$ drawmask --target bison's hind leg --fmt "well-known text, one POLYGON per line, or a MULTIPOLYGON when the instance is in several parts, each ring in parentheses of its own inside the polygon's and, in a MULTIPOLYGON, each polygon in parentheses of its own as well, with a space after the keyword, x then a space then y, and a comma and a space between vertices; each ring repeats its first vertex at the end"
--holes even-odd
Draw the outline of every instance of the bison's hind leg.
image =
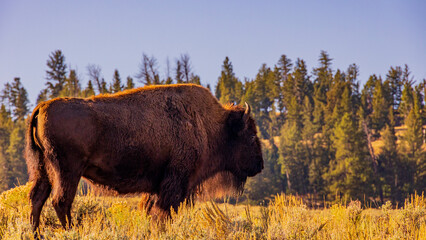
POLYGON ((30 192, 31 210, 31 220, 33 227, 33 231, 37 231, 40 221, 40 215, 43 207, 45 203, 51 192, 52 188, 47 175, 44 169, 43 169, 38 176, 35 177, 35 181, 30 192))
POLYGON ((62 225, 64 229, 71 228, 72 226, 71 209, 73 201, 77 191, 79 181, 82 175, 82 170, 85 168, 81 165, 83 164, 80 157, 74 156, 71 154, 66 154, 69 156, 63 157, 57 157, 58 161, 54 162, 53 166, 54 170, 53 191, 52 204, 62 225))
POLYGON ((80 177, 81 176, 70 173, 61 172, 57 180, 54 184, 54 192, 52 200, 52 204, 62 225, 64 229, 71 228, 72 224, 71 213, 71 209, 73 201, 77 190, 80 177))

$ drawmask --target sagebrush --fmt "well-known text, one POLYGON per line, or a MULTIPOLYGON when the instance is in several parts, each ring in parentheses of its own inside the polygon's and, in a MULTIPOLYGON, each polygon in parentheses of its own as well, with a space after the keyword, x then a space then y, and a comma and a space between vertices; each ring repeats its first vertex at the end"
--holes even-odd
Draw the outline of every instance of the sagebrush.
MULTIPOLYGON (((426 201, 423 195, 414 195, 406 201, 402 208, 396 210, 389 202, 376 209, 364 208, 358 200, 347 203, 336 203, 323 209, 309 209, 304 203, 302 198, 284 194, 278 195, 268 206, 232 205, 227 203, 207 202, 199 202, 194 205, 181 205, 177 213, 173 212, 171 218, 164 222, 156 222, 142 210, 138 209, 139 197, 103 197, 95 196, 90 194, 77 196, 73 204, 73 219, 75 226, 69 230, 62 229, 50 202, 46 204, 43 210, 41 224, 41 234, 47 239, 426 239, 426 201)), ((31 183, 4 192, 0 196, 0 239, 34 239, 29 218, 30 208, 28 197, 31 183)))

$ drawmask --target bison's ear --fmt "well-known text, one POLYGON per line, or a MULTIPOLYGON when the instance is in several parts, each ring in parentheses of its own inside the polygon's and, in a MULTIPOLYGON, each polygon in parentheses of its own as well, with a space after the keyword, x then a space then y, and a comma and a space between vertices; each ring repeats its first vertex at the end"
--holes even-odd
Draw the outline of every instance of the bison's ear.
POLYGON ((230 111, 227 121, 227 128, 229 133, 231 133, 231 135, 235 136, 245 128, 244 113, 244 111, 230 111))

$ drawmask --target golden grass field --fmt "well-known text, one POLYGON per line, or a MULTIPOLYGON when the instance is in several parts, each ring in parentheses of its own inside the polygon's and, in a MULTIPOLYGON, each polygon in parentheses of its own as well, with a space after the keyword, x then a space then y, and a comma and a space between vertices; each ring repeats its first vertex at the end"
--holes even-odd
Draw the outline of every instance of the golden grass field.
MULTIPOLYGON (((406 200, 404 207, 394 210, 389 202, 376 209, 364 209, 358 201, 347 203, 335 203, 324 209, 308 209, 301 198, 282 194, 277 196, 268 206, 231 205, 226 203, 204 202, 199 202, 192 206, 181 206, 178 213, 172 213, 172 218, 164 222, 152 221, 151 217, 137 207, 141 198, 131 197, 99 197, 90 194, 86 196, 76 196, 73 206, 73 219, 75 226, 69 230, 63 230, 60 225, 49 199, 44 207, 41 219, 41 233, 45 239, 426 239, 426 198, 416 195, 406 200)), ((29 217, 30 207, 28 199, 28 193, 31 187, 29 183, 4 192, 0 196, 0 239, 33 239, 29 217)))

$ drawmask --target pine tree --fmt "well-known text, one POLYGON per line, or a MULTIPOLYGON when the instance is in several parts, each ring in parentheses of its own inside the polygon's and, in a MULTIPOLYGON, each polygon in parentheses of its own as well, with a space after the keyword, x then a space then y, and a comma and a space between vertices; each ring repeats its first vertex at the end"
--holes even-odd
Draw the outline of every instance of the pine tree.
POLYGON ((414 101, 414 91, 412 85, 412 83, 406 81, 405 83, 404 81, 404 88, 402 92, 401 102, 398 109, 401 117, 404 119, 405 119, 409 116, 408 115, 413 107, 414 101))
MULTIPOLYGON (((345 75, 339 70, 337 70, 333 78, 330 86, 330 90, 326 93, 327 99, 327 104, 325 107, 325 117, 324 115, 325 123, 325 129, 323 130, 328 138, 329 138, 332 133, 331 131, 340 121, 344 113, 342 107, 341 108, 342 103, 341 103, 344 91, 348 89, 347 86, 348 85, 345 81, 345 75)), ((350 95, 350 92, 345 93, 350 95)))
POLYGON ((3 104, 4 104, 7 109, 11 109, 12 107, 13 102, 12 95, 12 87, 10 83, 8 82, 4 85, 4 89, 2 89, 1 96, 0 96, 2 103, 3 104))
MULTIPOLYGON (((404 184, 404 172, 406 173, 407 166, 404 166, 397 151, 397 138, 395 134, 394 124, 392 123, 386 125, 386 127, 382 130, 381 134, 381 138, 383 142, 383 146, 381 148, 381 152, 379 156, 380 167, 380 171, 381 182, 382 180, 385 192, 388 187, 390 191, 387 195, 391 198, 392 202, 401 204, 403 200, 402 187, 404 184)), ((393 105, 389 108, 393 111, 393 105)))
POLYGON ((375 90, 375 86, 377 85, 377 81, 382 81, 375 75, 371 75, 368 80, 365 84, 362 91, 361 98, 361 106, 363 114, 362 115, 362 120, 366 122, 368 129, 372 129, 371 116, 372 112, 373 114, 373 97, 375 90))
POLYGON ((25 120, 18 120, 14 125, 13 129, 10 135, 9 145, 6 151, 7 156, 8 160, 8 164, 7 168, 9 172, 9 175, 7 180, 9 188, 19 185, 20 183, 24 183, 28 181, 27 170, 25 160, 23 154, 25 147, 25 120))
POLYGON ((280 150, 280 155, 279 162, 282 167, 282 173, 286 175, 287 181, 287 186, 290 191, 295 191, 299 193, 308 193, 309 173, 309 169, 308 167, 309 163, 306 157, 305 147, 302 141, 302 121, 301 114, 302 106, 298 103, 296 95, 294 96, 289 106, 288 113, 288 119, 283 126, 281 130, 280 143, 279 152, 280 150))
POLYGON ((402 72, 401 67, 397 66, 395 67, 391 67, 386 76, 386 80, 389 84, 390 90, 390 94, 392 98, 393 113, 396 121, 397 126, 401 124, 402 119, 399 115, 399 112, 398 112, 402 98, 403 81, 402 80, 402 72))
POLYGON ((407 83, 412 86, 415 82, 414 78, 411 75, 410 77, 411 73, 407 64, 405 64, 404 69, 402 72, 402 83, 407 83))
POLYGON ((101 93, 111 93, 110 89, 109 91, 107 85, 107 84, 103 78, 101 81, 101 93))
MULTIPOLYGON (((0 109, 0 122, 2 123, 1 126, 4 127, 8 128, 12 127, 9 125, 13 122, 11 122, 12 119, 10 111, 8 111, 6 107, 2 102, 0 109)), ((4 135, 0 135, 1 138, 4 135)))
POLYGON ((383 85, 381 79, 379 78, 376 82, 376 84, 374 90, 372 102, 372 107, 373 111, 371 115, 371 119, 372 127, 377 133, 384 127, 386 123, 390 123, 386 120, 388 119, 389 109, 389 104, 386 100, 385 94, 383 89, 383 85))
POLYGON ((77 75, 77 74, 76 70, 72 69, 71 68, 69 75, 65 80, 65 83, 61 91, 60 92, 59 96, 64 97, 79 97, 81 90, 80 81, 77 75))
POLYGON ((359 83, 358 79, 359 73, 359 67, 355 64, 351 64, 348 68, 346 72, 346 82, 350 84, 351 88, 352 100, 352 108, 354 112, 356 115, 356 111, 359 107, 361 103, 361 94, 359 91, 359 83))
MULTIPOLYGON (((287 86, 287 89, 284 89, 284 86, 289 84, 288 81, 288 77, 290 74, 292 66, 293 65, 291 61, 286 55, 282 55, 278 61, 275 73, 276 79, 276 84, 279 88, 278 103, 278 112, 279 110, 281 116, 285 115, 284 114, 285 104, 284 98, 285 98, 289 95, 291 96, 288 91, 292 90, 292 86, 287 86)), ((288 98, 287 102, 289 103, 290 99, 288 98)), ((283 123, 283 117, 280 122, 283 123)))
POLYGON ((281 135, 280 134, 280 130, 282 126, 284 123, 285 118, 284 111, 284 106, 282 100, 282 89, 279 83, 278 79, 277 74, 279 74, 279 71, 275 65, 274 71, 272 72, 272 76, 274 76, 274 78, 272 82, 271 80, 271 85, 273 102, 271 107, 271 111, 269 113, 269 119, 271 120, 269 126, 267 130, 268 134, 272 137, 281 135))
MULTIPOLYGON (((290 74, 287 72, 285 79, 283 82, 282 91, 282 99, 284 107, 287 108, 293 96, 295 95, 299 104, 303 104, 304 99, 305 95, 311 97, 313 91, 313 87, 308 75, 307 74, 307 68, 304 60, 298 59, 297 58, 293 72, 290 74)), ((278 100, 280 94, 274 94, 278 100)), ((279 72, 278 70, 278 74, 282 74, 279 72)))
MULTIPOLYGON (((422 114, 423 112, 422 119, 423 117, 423 122, 426 126, 426 79, 423 79, 422 83, 421 81, 421 85, 423 90, 423 107, 422 114)), ((426 139, 426 136, 425 137, 426 139)))
POLYGON ((26 90, 22 85, 19 80, 19 78, 15 78, 15 82, 12 85, 13 89, 17 92, 15 92, 15 98, 14 109, 13 114, 16 120, 23 120, 25 117, 29 112, 28 103, 29 105, 28 95, 26 90))
POLYGON ((361 199, 364 193, 371 194, 371 181, 370 176, 372 176, 371 167, 366 160, 366 154, 364 144, 361 140, 360 132, 356 130, 354 123, 350 114, 346 112, 334 131, 334 136, 333 140, 336 147, 336 153, 335 158, 330 162, 329 171, 324 176, 328 183, 328 190, 331 195, 338 194, 342 194, 346 196, 361 199))
POLYGON ((265 112, 265 113, 269 111, 272 106, 274 99, 274 75, 270 68, 265 65, 267 64, 263 64, 258 73, 254 82, 255 84, 255 96, 259 101, 258 103, 261 111, 265 112))
POLYGON ((167 77, 165 81, 165 84, 173 84, 173 79, 171 77, 167 77))
POLYGON ((330 58, 327 52, 323 51, 321 51, 319 59, 319 67, 314 69, 314 74, 316 77, 315 81, 316 87, 316 88, 322 96, 319 96, 322 101, 325 101, 325 93, 328 91, 331 84, 332 78, 332 70, 331 68, 332 60, 334 60, 330 58))
POLYGON ((321 138, 316 136, 317 132, 317 128, 313 120, 313 106, 309 97, 305 96, 302 114, 303 124, 302 137, 306 155, 306 160, 309 165, 309 191, 314 193, 316 195, 320 194, 324 194, 325 186, 323 177, 324 171, 327 161, 325 162, 321 154, 322 152, 322 145, 321 138))
POLYGON ((61 50, 56 50, 49 55, 49 59, 47 63, 48 70, 46 70, 46 77, 47 81, 46 83, 49 94, 48 98, 54 98, 59 96, 64 86, 67 73, 67 67, 65 63, 65 57, 61 50))
POLYGON ((177 59, 176 63, 175 76, 175 80, 177 84, 183 83, 183 82, 182 65, 179 59, 178 61, 177 59))
POLYGON ((314 114, 315 121, 321 128, 325 123, 324 118, 325 110, 327 103, 327 93, 329 90, 333 79, 331 65, 332 60, 329 56, 325 51, 321 51, 319 60, 320 64, 319 67, 314 69, 315 80, 314 81, 314 103, 315 107, 314 114))
MULTIPOLYGON (((274 110, 273 104, 274 104, 275 97, 274 93, 277 92, 272 88, 275 88, 275 77, 274 73, 270 68, 263 64, 253 82, 252 97, 255 108, 253 108, 253 111, 256 116, 257 124, 260 130, 260 133, 263 138, 268 139, 271 137, 269 132, 271 119, 270 118, 270 112, 274 110)), ((246 95, 248 94, 246 90, 246 95)))
POLYGON ((88 84, 86 88, 83 92, 83 97, 88 97, 96 95, 95 92, 94 88, 93 87, 92 81, 90 80, 89 79, 88 84))
POLYGON ((294 81, 294 86, 295 88, 293 93, 296 95, 297 100, 299 104, 303 104, 303 103, 305 96, 309 96, 310 97, 313 91, 313 87, 311 82, 307 73, 307 68, 305 62, 301 59, 297 59, 295 63, 295 67, 293 72, 292 74, 294 81))
POLYGON ((219 77, 218 82, 216 86, 216 97, 222 104, 231 103, 237 104, 241 102, 242 92, 243 91, 242 87, 242 83, 236 78, 234 73, 232 63, 230 62, 228 57, 226 57, 223 63, 222 68, 221 76, 219 77))
POLYGON ((423 191, 425 186, 426 176, 426 151, 424 151, 422 146, 424 142, 422 128, 421 107, 420 96, 420 88, 416 87, 416 91, 414 91, 413 101, 413 105, 407 117, 404 121, 407 127, 407 130, 403 137, 404 147, 407 159, 414 170, 413 182, 413 186, 415 190, 419 191, 423 191))
POLYGON ((201 85, 201 80, 199 76, 192 73, 191 72, 190 83, 191 83, 199 85, 201 85))
POLYGON ((169 58, 167 58, 166 63, 166 80, 164 81, 166 85, 167 84, 172 84, 173 82, 173 80, 170 74, 170 65, 169 58))
POLYGON ((8 189, 9 187, 8 179, 10 178, 10 172, 8 168, 9 166, 9 162, 6 151, 9 146, 10 135, 12 128, 12 118, 10 112, 6 108, 5 104, 1 104, 0 113, 0 192, 8 189))
MULTIPOLYGON (((349 83, 345 82, 345 74, 338 69, 332 78, 326 95, 325 107, 320 107, 315 109, 314 114, 323 113, 324 122, 322 126, 320 121, 318 121, 318 115, 314 115, 314 122, 321 133, 320 137, 321 149, 318 150, 320 158, 319 162, 328 165, 330 161, 335 159, 336 147, 333 141, 336 126, 339 124, 344 114, 348 112, 351 107, 350 101, 351 99, 351 95, 349 83)), ((319 102, 317 97, 315 103, 324 104, 319 102)), ((348 114, 352 117, 352 113, 348 114)))
POLYGON ((1 99, 6 102, 8 106, 8 110, 12 115, 12 116, 15 121, 23 119, 27 115, 29 111, 28 104, 29 104, 28 95, 26 90, 21 83, 20 78, 14 78, 12 84, 8 83, 5 84, 5 88, 2 91, 1 99))
POLYGON ((2 99, 7 99, 9 106, 8 110, 4 104, 1 105, 0 114, 0 181, 1 179, 0 190, 5 190, 18 184, 19 183, 25 183, 27 180, 26 165, 23 156, 25 133, 25 116, 29 113, 27 92, 21 83, 19 78, 15 78, 12 84, 6 84, 5 88, 2 92, 2 99))
POLYGON ((241 102, 246 102, 251 106, 252 112, 257 122, 257 116, 259 112, 259 106, 257 105, 254 93, 254 90, 255 86, 254 81, 252 81, 245 77, 243 85, 244 92, 242 97, 241 102))
POLYGON ((136 86, 135 85, 133 81, 133 77, 132 79, 129 75, 127 78, 126 87, 125 86, 126 91, 128 89, 132 89, 136 86))
POLYGON ((419 101, 418 93, 415 90, 413 98, 413 106, 410 111, 405 121, 407 128, 407 132, 405 133, 403 138, 406 144, 408 155, 414 158, 417 152, 422 151, 423 137, 422 128, 421 109, 421 105, 419 101))
POLYGON ((112 93, 116 93, 122 91, 123 87, 121 84, 121 79, 119 73, 117 69, 115 69, 112 82, 112 93))
POLYGON ((282 100, 282 110, 284 114, 286 110, 287 110, 289 106, 293 95, 294 95, 295 87, 295 82, 292 74, 288 74, 283 82, 282 91, 281 90, 282 100))
POLYGON ((48 98, 49 92, 48 94, 48 89, 42 89, 37 97, 36 102, 36 104, 38 104, 42 102, 46 101, 50 98, 48 98))
MULTIPOLYGON (((353 107, 354 108, 355 107, 352 100, 353 98, 352 92, 350 87, 348 83, 347 83, 344 88, 340 102, 340 104, 339 108, 340 108, 342 113, 348 113, 352 115, 353 115, 354 111, 353 107)), ((340 118, 342 116, 339 116, 339 120, 340 118)))
POLYGON ((397 66, 395 67, 391 67, 386 76, 386 80, 389 81, 391 88, 391 94, 393 97, 393 101, 392 105, 394 110, 397 110, 401 101, 403 85, 402 76, 402 72, 401 67, 397 66))
MULTIPOLYGON (((7 170, 7 165, 8 165, 5 151, 1 145, 0 147, 0 193, 6 190, 8 190, 9 186, 8 185, 9 173, 7 170)), ((2 132, 0 132, 1 134, 5 134, 2 132)), ((2 131, 2 130, 0 127, 0 131, 2 131)))

